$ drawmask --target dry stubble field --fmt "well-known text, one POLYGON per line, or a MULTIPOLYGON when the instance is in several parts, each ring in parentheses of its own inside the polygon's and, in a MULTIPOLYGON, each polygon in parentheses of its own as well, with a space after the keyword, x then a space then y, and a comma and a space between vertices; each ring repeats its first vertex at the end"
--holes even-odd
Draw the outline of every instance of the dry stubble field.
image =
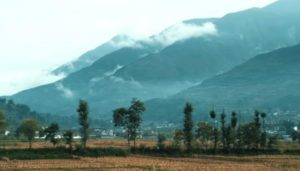
POLYGON ((214 171, 212 170, 221 171, 229 170, 238 171, 279 171, 283 170, 292 171, 300 171, 300 156, 265 156, 243 157, 234 157, 212 156, 200 156, 196 158, 173 158, 165 157, 167 158, 138 156, 131 156, 129 157, 114 157, 92 158, 85 158, 70 160, 71 159, 53 160, 18 160, 5 162, 1 160, 0 165, 1 170, 67 170, 138 170, 159 170, 190 171, 198 170, 209 171, 214 171))
MULTIPOLYGON (((215 170, 220 171, 230 170, 237 171, 279 171, 283 170, 292 171, 300 171, 300 156, 275 155, 265 156, 266 155, 246 157, 220 156, 200 156, 192 158, 157 157, 132 155, 128 157, 111 157, 91 158, 69 159, 43 160, 22 160, 0 161, 0 170, 24 170, 28 171, 35 170, 33 171, 48 170, 121 170, 144 170, 185 171, 192 171, 196 170, 211 171, 215 170)), ((103 140, 101 141, 89 141, 89 147, 110 147, 110 146, 122 148, 128 147, 126 141, 120 140, 103 140)), ((36 148, 51 147, 51 144, 42 142, 36 142, 33 147, 36 148)), ((15 143, 10 146, 6 146, 6 148, 12 148, 12 146, 19 148, 27 148, 27 143, 15 143)), ((139 144, 144 144, 148 146, 152 146, 156 143, 152 141, 139 141, 139 144)))

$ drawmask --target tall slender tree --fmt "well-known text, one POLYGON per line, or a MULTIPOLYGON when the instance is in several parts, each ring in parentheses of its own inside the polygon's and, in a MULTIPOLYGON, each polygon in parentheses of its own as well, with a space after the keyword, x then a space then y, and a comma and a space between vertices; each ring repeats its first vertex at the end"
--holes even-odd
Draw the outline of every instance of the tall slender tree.
POLYGON ((236 112, 233 111, 232 113, 231 120, 231 124, 230 139, 230 145, 231 143, 234 149, 236 145, 236 137, 237 139, 236 131, 237 123, 238 121, 236 112))
POLYGON ((186 146, 187 150, 189 150, 189 152, 192 148, 192 143, 193 135, 192 130, 193 132, 193 123, 192 116, 193 108, 191 103, 186 103, 184 110, 184 126, 183 130, 184 136, 184 142, 186 146))
POLYGON ((213 118, 214 128, 213 134, 214 138, 214 149, 216 152, 218 140, 218 131, 216 127, 216 113, 213 109, 211 112, 210 110, 210 116, 212 120, 213 118))
POLYGON ((264 112, 260 113, 260 115, 262 119, 262 128, 264 132, 266 131, 265 128, 266 130, 265 125, 265 119, 267 116, 268 115, 264 112))
POLYGON ((89 137, 89 110, 88 103, 86 101, 82 100, 80 100, 78 109, 77 110, 79 117, 79 123, 81 126, 80 132, 81 134, 82 147, 85 149, 86 147, 87 141, 89 137))
POLYGON ((260 114, 260 115, 262 119, 262 128, 261 139, 260 137, 261 141, 260 144, 263 148, 264 147, 267 145, 267 135, 265 125, 265 119, 267 116, 267 114, 263 112, 260 114))
POLYGON ((255 137, 254 138, 255 144, 255 148, 258 149, 259 147, 260 142, 261 144, 261 132, 260 127, 261 129, 260 118, 260 112, 256 110, 255 113, 254 122, 255 126, 254 133, 255 137))
POLYGON ((236 112, 233 111, 232 113, 231 122, 231 126, 232 128, 236 128, 238 119, 237 120, 237 116, 236 112))
POLYGON ((226 146, 226 142, 227 134, 226 136, 227 130, 225 124, 226 120, 225 122, 226 115, 224 111, 221 113, 221 124, 222 138, 222 142, 223 148, 224 150, 226 146))

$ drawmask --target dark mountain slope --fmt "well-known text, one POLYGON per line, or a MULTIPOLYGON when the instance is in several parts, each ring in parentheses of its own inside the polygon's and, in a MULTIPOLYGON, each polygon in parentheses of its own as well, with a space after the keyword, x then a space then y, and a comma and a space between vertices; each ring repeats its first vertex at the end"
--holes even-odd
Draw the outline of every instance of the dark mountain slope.
POLYGON ((149 109, 147 118, 153 118, 160 119, 164 116, 164 119, 173 118, 180 119, 181 115, 181 111, 178 107, 183 105, 187 101, 191 102, 201 111, 207 113, 213 105, 219 110, 224 109, 228 111, 235 110, 243 111, 256 109, 273 110, 281 110, 285 111, 294 110, 300 110, 298 103, 300 99, 300 45, 281 49, 268 53, 260 55, 233 69, 225 73, 205 81, 200 85, 191 88, 178 94, 166 99, 158 99, 150 101, 147 104, 149 109), (163 115, 167 112, 170 115, 163 115), (156 109, 162 109, 161 111, 156 109))
MULTIPOLYGON (((149 53, 149 49, 145 48, 123 48, 100 59, 92 65, 77 72, 71 74, 64 79, 52 84, 42 86, 24 91, 13 96, 13 99, 19 102, 25 102, 30 105, 33 109, 43 112, 52 112, 56 114, 67 115, 71 115, 76 113, 76 108, 78 100, 82 98, 87 99, 93 94, 92 88, 94 84, 113 74, 121 67, 128 64, 141 57, 146 53, 149 53)), ((105 81, 105 87, 109 88, 110 85, 105 81)), ((103 98, 103 96, 97 96, 100 94, 94 94, 99 98, 103 98)))

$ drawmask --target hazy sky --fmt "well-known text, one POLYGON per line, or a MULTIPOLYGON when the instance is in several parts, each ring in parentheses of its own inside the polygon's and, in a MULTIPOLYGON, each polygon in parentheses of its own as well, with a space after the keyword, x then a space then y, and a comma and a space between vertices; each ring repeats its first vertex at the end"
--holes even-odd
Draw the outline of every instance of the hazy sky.
POLYGON ((119 33, 127 33, 133 35, 139 35, 148 36, 156 33, 171 25, 186 19, 195 18, 220 17, 230 12, 234 12, 252 7, 261 7, 275 1, 273 0, 5 0, 0 0, 0 95, 9 95, 21 90, 53 81, 59 78, 46 74, 52 69, 57 66, 73 59, 79 56, 86 51, 94 48, 119 33))

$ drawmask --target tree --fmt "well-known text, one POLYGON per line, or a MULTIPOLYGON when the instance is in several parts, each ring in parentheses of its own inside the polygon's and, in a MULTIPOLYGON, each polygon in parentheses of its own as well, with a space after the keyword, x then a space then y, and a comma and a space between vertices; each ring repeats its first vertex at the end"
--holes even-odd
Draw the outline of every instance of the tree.
POLYGON ((46 137, 45 139, 49 141, 54 145, 52 146, 56 146, 56 145, 59 141, 56 137, 57 134, 59 130, 59 125, 56 123, 52 123, 51 125, 44 130, 44 133, 46 137))
POLYGON ((269 137, 267 145, 268 145, 268 148, 272 148, 276 145, 278 144, 278 137, 275 135, 269 137))
POLYGON ((213 133, 214 129, 213 128, 209 123, 205 122, 199 122, 197 125, 196 133, 196 137, 199 141, 200 139, 201 144, 204 145, 207 150, 208 147, 208 143, 212 138, 213 133))
POLYGON ((69 147, 70 150, 72 150, 73 138, 73 131, 71 130, 67 130, 63 135, 65 142, 69 147))
POLYGON ((230 125, 226 126, 226 115, 224 111, 223 111, 221 115, 221 123, 222 139, 223 149, 225 149, 229 150, 231 148, 231 144, 234 144, 235 138, 235 128, 237 124, 237 120, 236 113, 234 112, 232 112, 231 122, 230 125))
POLYGON ((223 149, 225 149, 227 136, 227 130, 225 124, 226 120, 225 122, 226 115, 224 111, 221 113, 221 125, 222 137, 222 141, 223 149))
POLYGON ((247 149, 256 148, 257 144, 257 136, 256 129, 257 131, 256 124, 253 122, 249 122, 251 123, 244 124, 240 126, 239 134, 241 142, 241 146, 243 146, 247 148, 247 149))
POLYGON ((255 142, 255 148, 258 149, 259 145, 261 142, 261 132, 260 127, 261 129, 260 118, 260 112, 256 110, 255 112, 255 116, 254 120, 255 128, 253 131, 254 131, 254 135, 255 135, 253 138, 253 139, 255 142))
POLYGON ((85 149, 86 147, 86 143, 89 137, 89 122, 88 118, 89 114, 89 110, 88 103, 86 101, 82 100, 80 100, 78 109, 77 110, 79 117, 79 123, 81 126, 80 132, 81 134, 82 147, 85 149))
POLYGON ((262 119, 262 124, 263 130, 265 133, 265 119, 267 116, 267 114, 263 112, 260 114, 262 119))
POLYGON ((33 148, 32 147, 32 142, 34 138, 36 131, 40 130, 39 129, 39 125, 38 121, 37 121, 33 119, 27 119, 23 121, 22 122, 18 129, 17 130, 18 133, 21 134, 22 134, 27 137, 29 144, 29 149, 33 148))
POLYGON ((291 137, 294 142, 298 140, 299 144, 300 142, 300 131, 296 130, 293 130, 292 134, 291 132, 291 137))
POLYGON ((260 144, 263 148, 264 147, 266 146, 267 140, 267 135, 265 125, 265 119, 267 115, 267 114, 263 112, 264 113, 261 113, 262 122, 262 126, 263 132, 261 134, 260 141, 261 139, 260 144))
POLYGON ((140 101, 136 99, 133 99, 131 103, 131 105, 128 109, 124 108, 119 108, 114 110, 113 113, 113 121, 115 126, 118 127, 123 127, 126 129, 127 133, 128 146, 130 147, 130 141, 133 140, 134 142, 134 147, 136 147, 136 139, 138 134, 138 130, 142 121, 142 119, 141 117, 144 111, 146 110, 143 103, 140 101))
POLYGON ((5 117, 4 113, 0 111, 0 134, 4 133, 6 128, 8 127, 8 124, 5 117))
POLYGON ((180 148, 181 144, 181 142, 184 138, 183 139, 183 134, 182 130, 178 129, 176 129, 174 135, 173 139, 174 141, 174 145, 176 148, 180 148))
POLYGON ((243 126, 239 125, 236 132, 237 132, 236 135, 236 146, 235 147, 239 149, 241 149, 243 145, 242 133, 243 129, 242 131, 242 127, 243 126))
POLYGON ((165 144, 164 143, 166 140, 166 138, 163 134, 159 133, 157 137, 157 146, 159 150, 164 149, 165 144))
POLYGON ((231 122, 231 126, 232 128, 236 128, 237 123, 237 119, 236 112, 233 111, 232 113, 231 122))
POLYGON ((186 146, 187 150, 191 150, 192 146, 193 132, 192 134, 193 128, 193 123, 192 116, 193 108, 191 104, 190 103, 186 103, 186 105, 184 109, 184 125, 183 132, 184 138, 184 142, 186 146))
POLYGON ((211 111, 210 112, 210 116, 212 120, 213 118, 214 125, 214 129, 213 133, 214 137, 214 149, 216 152, 218 140, 218 129, 216 127, 216 114, 214 110, 213 110, 211 111))

